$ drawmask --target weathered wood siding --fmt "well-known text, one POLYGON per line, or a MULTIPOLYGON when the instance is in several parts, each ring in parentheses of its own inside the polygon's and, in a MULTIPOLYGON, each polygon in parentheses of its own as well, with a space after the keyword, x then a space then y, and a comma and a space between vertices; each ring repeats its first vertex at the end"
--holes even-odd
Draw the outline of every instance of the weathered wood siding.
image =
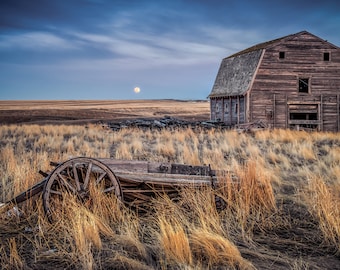
POLYGON ((266 49, 259 67, 256 74, 250 93, 250 117, 249 121, 262 120, 266 120, 277 128, 289 128, 290 122, 288 102, 294 103, 305 102, 318 103, 320 125, 319 126, 320 130, 331 131, 339 131, 339 105, 340 83, 340 49, 306 32, 293 38, 282 40, 278 44, 270 46, 266 49), (298 78, 309 78, 309 93, 300 93, 298 90, 298 78), (324 61, 324 52, 329 53, 330 58, 329 61, 324 61), (278 57, 280 52, 284 52, 285 56, 282 60, 278 57))
POLYGON ((222 121, 223 115, 222 109, 223 105, 223 98, 212 98, 211 97, 210 102, 211 120, 214 121, 222 121))
POLYGON ((240 124, 245 122, 245 96, 235 96, 237 97, 211 98, 210 102, 211 110, 211 120, 224 122, 227 125, 231 125, 240 124))
POLYGON ((332 94, 334 95, 323 95, 321 96, 322 102, 321 112, 323 117, 322 122, 322 130, 329 131, 338 131, 340 130, 339 123, 339 105, 340 107, 339 100, 339 95, 332 94))

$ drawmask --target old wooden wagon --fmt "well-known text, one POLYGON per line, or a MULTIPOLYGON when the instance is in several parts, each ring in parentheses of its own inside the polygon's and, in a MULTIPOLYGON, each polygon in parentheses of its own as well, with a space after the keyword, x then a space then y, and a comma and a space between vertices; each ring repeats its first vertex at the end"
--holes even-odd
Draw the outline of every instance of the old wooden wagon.
POLYGON ((215 187, 217 179, 215 171, 211 170, 210 166, 196 166, 170 163, 142 161, 120 160, 104 158, 99 159, 84 157, 76 157, 61 163, 50 162, 56 167, 49 173, 39 172, 44 176, 43 180, 4 204, 5 206, 14 203, 20 203, 42 192, 43 206, 44 210, 49 220, 53 221, 54 212, 62 205, 66 196, 73 193, 80 201, 85 202, 91 200, 91 196, 99 193, 92 193, 91 191, 94 187, 97 192, 115 195, 116 198, 126 204, 136 208, 141 207, 153 197, 157 194, 167 194, 171 199, 178 195, 178 191, 181 187, 188 186, 196 187, 210 186, 215 187))

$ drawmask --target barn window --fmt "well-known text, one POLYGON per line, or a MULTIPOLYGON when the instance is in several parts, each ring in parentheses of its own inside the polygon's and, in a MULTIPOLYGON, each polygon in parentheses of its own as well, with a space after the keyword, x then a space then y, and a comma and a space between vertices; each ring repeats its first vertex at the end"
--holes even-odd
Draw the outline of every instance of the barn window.
POLYGON ((309 79, 307 78, 299 78, 298 82, 299 81, 298 89, 300 93, 308 93, 309 91, 309 79))
POLYGON ((225 103, 225 114, 228 114, 229 112, 229 104, 227 103, 225 103))
POLYGON ((318 118, 317 113, 290 113, 290 119, 293 120, 318 120, 318 118))
POLYGON ((323 55, 323 60, 326 61, 330 61, 330 53, 328 52, 324 52, 323 55))
POLYGON ((284 59, 285 57, 285 52, 284 51, 280 51, 279 54, 279 59, 284 59))

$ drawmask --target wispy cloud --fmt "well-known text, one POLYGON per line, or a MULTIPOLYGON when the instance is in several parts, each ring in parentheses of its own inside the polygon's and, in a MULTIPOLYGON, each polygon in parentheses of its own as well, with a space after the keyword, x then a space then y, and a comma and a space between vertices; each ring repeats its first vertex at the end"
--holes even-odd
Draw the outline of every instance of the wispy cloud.
POLYGON ((76 45, 66 39, 52 33, 44 32, 28 32, 24 33, 21 33, 9 35, 4 35, 0 36, 0 49, 8 49, 12 50, 23 49, 34 51, 43 50, 65 50, 76 49, 76 45))

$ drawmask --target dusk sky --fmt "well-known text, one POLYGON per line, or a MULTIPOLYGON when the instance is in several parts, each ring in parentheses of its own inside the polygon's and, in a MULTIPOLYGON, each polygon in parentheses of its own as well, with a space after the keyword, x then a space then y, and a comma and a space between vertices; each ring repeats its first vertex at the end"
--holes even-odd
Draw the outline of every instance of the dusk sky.
POLYGON ((206 99, 212 88, 221 60, 234 53, 256 44, 305 30, 340 47, 340 0, 334 0, 279 0, 275 1, 237 0, 144 0, 0 0, 0 100, 40 100, 122 99, 206 99), (141 88, 139 93, 134 92, 135 87, 141 88))

